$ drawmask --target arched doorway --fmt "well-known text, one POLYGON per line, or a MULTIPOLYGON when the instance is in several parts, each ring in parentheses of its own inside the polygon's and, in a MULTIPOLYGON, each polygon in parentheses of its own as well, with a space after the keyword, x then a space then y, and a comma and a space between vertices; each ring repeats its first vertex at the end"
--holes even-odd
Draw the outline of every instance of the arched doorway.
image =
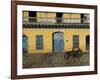
POLYGON ((23 49, 23 53, 27 53, 28 51, 28 37, 25 35, 23 35, 22 42, 23 49))
POLYGON ((57 32, 53 33, 53 39, 52 37, 53 41, 53 52, 62 52, 64 49, 64 34, 61 32, 57 32))
POLYGON ((86 50, 89 50, 90 46, 90 36, 88 34, 86 37, 86 50))

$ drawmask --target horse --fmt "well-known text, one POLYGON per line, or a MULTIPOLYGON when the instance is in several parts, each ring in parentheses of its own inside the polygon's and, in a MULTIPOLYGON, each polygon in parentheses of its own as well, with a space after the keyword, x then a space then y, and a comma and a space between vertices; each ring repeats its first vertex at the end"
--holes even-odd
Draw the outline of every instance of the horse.
POLYGON ((72 49, 72 51, 65 52, 64 57, 64 58, 68 64, 69 60, 70 61, 75 63, 76 61, 79 62, 80 62, 80 59, 82 55, 82 50, 80 48, 77 50, 72 49))

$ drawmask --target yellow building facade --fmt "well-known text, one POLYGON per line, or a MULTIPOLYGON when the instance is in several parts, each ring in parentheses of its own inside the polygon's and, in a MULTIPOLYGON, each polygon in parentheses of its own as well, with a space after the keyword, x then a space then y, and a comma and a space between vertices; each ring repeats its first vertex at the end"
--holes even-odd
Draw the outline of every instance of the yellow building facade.
POLYGON ((24 39, 23 48, 26 48, 29 54, 40 53, 47 53, 63 51, 63 52, 70 51, 74 48, 80 48, 83 52, 89 51, 89 32, 90 34, 89 27, 89 15, 87 14, 82 14, 82 15, 78 13, 57 13, 59 14, 52 12, 33 12, 32 14, 32 10, 29 14, 29 11, 23 11, 23 35, 25 35, 24 37, 28 38, 26 43, 24 39), (26 44, 27 42, 27 46, 26 44))

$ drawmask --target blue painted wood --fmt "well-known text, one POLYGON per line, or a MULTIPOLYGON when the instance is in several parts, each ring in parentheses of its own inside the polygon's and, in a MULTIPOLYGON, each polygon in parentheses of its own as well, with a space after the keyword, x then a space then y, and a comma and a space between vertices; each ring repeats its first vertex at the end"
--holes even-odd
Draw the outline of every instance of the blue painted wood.
POLYGON ((23 37, 23 50, 24 52, 28 52, 28 38, 27 37, 23 37))
POLYGON ((64 38, 63 33, 59 32, 55 33, 54 34, 53 39, 54 43, 53 46, 54 44, 54 52, 60 52, 64 50, 64 38))

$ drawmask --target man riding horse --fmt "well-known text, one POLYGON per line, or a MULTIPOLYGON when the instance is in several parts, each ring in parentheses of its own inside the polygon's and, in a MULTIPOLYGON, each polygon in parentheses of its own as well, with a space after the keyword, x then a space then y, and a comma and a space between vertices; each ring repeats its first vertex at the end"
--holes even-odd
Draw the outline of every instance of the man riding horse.
POLYGON ((66 62, 71 61, 75 62, 75 60, 79 61, 81 56, 82 56, 82 50, 80 48, 76 49, 73 48, 72 51, 65 52, 64 56, 64 60, 65 58, 66 62))

